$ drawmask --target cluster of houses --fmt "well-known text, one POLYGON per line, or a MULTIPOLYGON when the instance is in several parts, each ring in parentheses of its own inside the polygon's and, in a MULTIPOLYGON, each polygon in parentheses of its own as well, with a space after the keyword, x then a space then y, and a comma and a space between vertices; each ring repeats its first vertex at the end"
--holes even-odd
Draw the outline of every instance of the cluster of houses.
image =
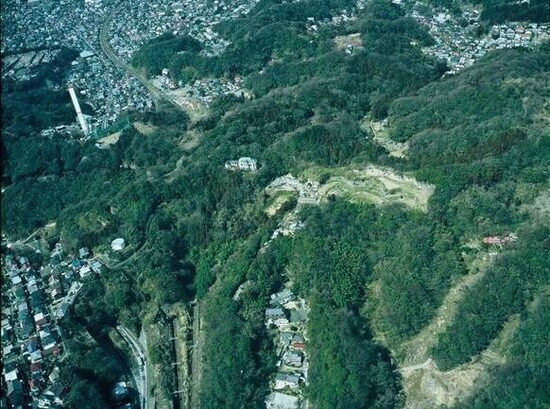
POLYGON ((57 56, 60 50, 39 50, 35 51, 24 52, 20 54, 12 55, 8 55, 2 58, 1 65, 2 63, 2 79, 8 77, 14 80, 25 81, 35 77, 35 72, 30 69, 37 67, 40 64, 47 63, 57 56))
POLYGON ((297 298, 290 289, 286 288, 280 292, 271 295, 270 305, 265 312, 265 324, 273 333, 276 340, 278 360, 278 371, 271 385, 271 392, 266 399, 266 405, 268 409, 290 409, 301 408, 304 402, 303 389, 307 381, 308 362, 307 358, 305 334, 308 308, 305 300, 297 298))
POLYGON ((3 362, 2 381, 3 399, 13 408, 21 408, 29 405, 43 409, 61 407, 63 403, 62 395, 66 387, 59 382, 59 370, 57 364, 65 351, 61 333, 57 324, 67 313, 82 285, 78 280, 101 270, 101 263, 89 258, 89 251, 85 248, 80 249, 79 256, 64 258, 62 247, 58 243, 52 253, 48 264, 37 269, 33 267, 27 257, 17 255, 9 249, 4 258, 3 269, 2 313, 1 320, 1 341, 3 362))
POLYGON ((79 57, 72 63, 68 80, 81 92, 79 97, 86 97, 84 102, 93 107, 94 115, 90 123, 93 130, 113 123, 122 111, 133 109, 149 109, 153 104, 145 88, 140 82, 121 71, 101 54, 98 36, 98 28, 119 2, 104 2, 95 7, 86 2, 67 0, 48 2, 35 0, 3 3, 2 10, 6 23, 3 27, 3 34, 1 44, 2 52, 10 55, 10 62, 18 62, 13 67, 5 66, 4 74, 9 75, 18 80, 25 80, 33 76, 35 72, 34 67, 38 64, 50 61, 59 48, 65 47, 81 51, 79 57), (38 50, 30 52, 26 50, 38 50))
MULTIPOLYGON (((95 110, 90 122, 92 129, 98 129, 111 125, 122 112, 130 110, 144 110, 152 108, 153 102, 144 86, 137 80, 121 70, 107 59, 101 50, 98 31, 106 19, 116 11, 116 17, 112 18, 108 27, 108 42, 122 59, 129 61, 136 50, 152 38, 168 32, 178 35, 189 34, 203 43, 205 53, 209 55, 220 54, 229 44, 212 29, 217 23, 246 14, 256 4, 258 0, 233 0, 195 1, 189 0, 174 2, 155 0, 145 2, 132 0, 124 2, 124 7, 118 8, 120 1, 87 0, 83 2, 69 0, 61 0, 52 3, 42 1, 10 2, 1 8, 6 17, 1 46, 2 54, 7 53, 11 55, 3 66, 2 74, 10 75, 19 80, 29 79, 34 73, 32 66, 49 61, 57 48, 66 47, 81 51, 80 55, 72 64, 68 80, 79 90, 79 97, 85 97, 84 101, 95 110), (39 51, 26 52, 27 48, 39 51)), ((218 95, 229 92, 242 92, 236 84, 219 81, 213 84, 208 83, 192 85, 189 94, 196 94, 202 103, 207 103, 218 95)), ((173 89, 176 84, 166 83, 168 89, 173 89)))
MULTIPOLYGON (((117 18, 112 20, 109 30, 110 41, 117 54, 125 59, 129 60, 138 48, 152 38, 159 36, 164 33, 171 32, 177 35, 186 34, 196 38, 203 43, 208 54, 219 54, 227 45, 212 28, 219 22, 238 17, 249 12, 257 2, 257 0, 231 0, 197 1, 189 0, 170 2, 154 0, 145 2, 141 1, 131 1, 117 12, 117 18)), ((104 4, 95 7, 104 8, 104 4)))
POLYGON ((255 159, 248 157, 242 157, 237 160, 230 160, 225 162, 225 168, 229 170, 253 171, 257 171, 257 162, 255 159))
MULTIPOLYGON (((153 102, 144 86, 139 81, 113 66, 100 54, 96 52, 92 55, 81 53, 90 56, 84 57, 79 56, 73 63, 67 81, 75 86, 80 101, 93 108, 93 115, 88 120, 91 129, 101 129, 115 122, 122 112, 133 110, 147 110, 153 106, 153 102)), ((81 47, 89 48, 87 44, 81 47)))
POLYGON ((160 75, 151 80, 154 86, 165 91, 178 105, 185 107, 190 105, 194 102, 198 103, 205 107, 210 106, 213 100, 218 96, 231 94, 243 98, 249 98, 250 96, 247 92, 242 89, 242 78, 237 75, 234 79, 220 78, 205 78, 195 80, 186 84, 182 80, 175 81, 169 74, 169 70, 165 68, 160 75))
MULTIPOLYGON (((481 7, 464 6, 460 15, 456 15, 443 8, 430 8, 426 3, 415 0, 391 0, 396 4, 403 6, 408 11, 408 15, 429 28, 430 35, 435 39, 435 45, 422 49, 426 54, 445 60, 449 69, 448 74, 454 74, 471 65, 491 50, 519 47, 532 47, 542 42, 550 39, 550 23, 532 23, 510 22, 499 25, 493 25, 490 32, 479 37, 478 33, 482 32, 480 17, 481 7)), ((321 26, 337 25, 356 20, 356 11, 366 8, 367 0, 358 0, 355 8, 349 13, 345 10, 339 15, 319 21, 310 16, 307 21, 307 32, 315 34, 321 26)), ((347 54, 353 54, 359 47, 349 45, 346 49, 347 54)))
POLYGON ((491 50, 519 47, 532 47, 541 42, 550 39, 550 25, 546 23, 530 23, 510 22, 499 25, 493 25, 490 32, 480 37, 476 34, 481 31, 480 15, 481 8, 464 8, 461 15, 457 16, 446 11, 434 12, 428 15, 419 10, 426 10, 425 6, 419 7, 420 2, 412 2, 414 7, 410 15, 422 24, 428 27, 431 35, 435 41, 435 45, 422 49, 425 53, 446 61, 450 74, 454 74, 473 64, 491 50))
POLYGON ((340 14, 318 20, 313 17, 307 17, 306 29, 309 34, 316 34, 320 27, 329 26, 339 26, 343 24, 357 20, 357 16, 355 14, 355 9, 349 12, 345 9, 343 9, 340 14))
MULTIPOLYGON (((148 41, 165 33, 170 33, 174 35, 189 35, 200 41, 203 46, 202 54, 210 56, 217 55, 224 51, 229 42, 219 36, 213 28, 218 23, 247 14, 256 4, 258 0, 236 0, 230 1, 216 0, 212 2, 187 0, 176 2, 168 2, 156 0, 146 2, 134 1, 117 10, 117 18, 112 19, 109 28, 109 41, 118 56, 127 61, 131 60, 135 52, 148 41)), ((209 106, 213 99, 217 96, 230 93, 245 96, 245 92, 241 90, 238 79, 234 81, 218 78, 206 79, 187 84, 173 81, 166 73, 156 78, 152 82, 157 88, 165 90, 172 100, 183 107, 192 107, 196 101, 205 106, 209 106)))

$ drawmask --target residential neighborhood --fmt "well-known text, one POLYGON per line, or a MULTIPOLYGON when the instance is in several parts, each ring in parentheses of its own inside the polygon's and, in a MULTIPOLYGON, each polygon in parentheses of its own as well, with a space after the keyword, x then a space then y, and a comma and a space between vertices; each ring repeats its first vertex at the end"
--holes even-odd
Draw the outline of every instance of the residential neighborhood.
POLYGON ((81 248, 78 255, 65 255, 60 243, 56 244, 47 263, 39 268, 33 268, 28 258, 18 254, 8 242, 7 251, 3 258, 2 303, 1 332, 3 364, 2 379, 2 390, 7 391, 5 398, 12 408, 34 407, 44 409, 62 407, 65 386, 59 382, 60 374, 58 365, 68 354, 58 322, 67 315, 87 276, 101 273, 102 264, 91 256, 88 248, 81 248))
POLYGON ((307 384, 308 367, 309 365, 306 344, 306 329, 307 317, 309 308, 305 300, 296 297, 288 287, 281 291, 271 295, 270 305, 265 312, 265 323, 274 338, 274 343, 277 349, 278 360, 277 364, 278 370, 270 385, 271 392, 266 399, 266 408, 271 409, 294 409, 306 407, 304 389, 307 384))
MULTIPOLYGON (((153 107, 153 99, 143 84, 109 59, 101 48, 100 29, 105 25, 108 44, 122 61, 129 62, 134 52, 151 39, 168 32, 177 35, 187 34, 199 40, 204 46, 203 54, 212 56, 221 53, 229 43, 218 35, 214 28, 216 24, 248 13, 258 0, 196 2, 191 0, 168 2, 158 0, 143 2, 134 0, 123 2, 61 0, 56 3, 18 0, 2 3, 3 22, 1 52, 5 56, 2 60, 2 78, 7 76, 20 80, 27 80, 33 75, 30 69, 40 63, 50 61, 62 46, 78 50, 80 55, 72 64, 69 81, 78 91, 83 103, 93 108, 94 114, 89 120, 92 131, 102 129, 112 124, 121 113, 130 110, 145 110, 153 107)), ((435 45, 422 49, 426 53, 447 62, 449 75, 471 65, 490 50, 515 47, 531 47, 550 38, 549 24, 512 22, 493 26, 489 33, 478 37, 480 7, 464 7, 460 17, 441 8, 435 9, 420 1, 392 0, 405 8, 409 15, 428 28, 435 41, 435 45)), ((151 81, 158 90, 165 90, 171 99, 184 108, 193 108, 197 104, 207 107, 216 96, 230 93, 242 96, 249 96, 242 88, 241 77, 234 80, 215 78, 201 79, 189 84, 173 83, 169 71, 151 81)), ((365 0, 358 0, 355 9, 318 21, 311 17, 306 24, 307 33, 315 35, 320 27, 327 25, 339 25, 356 19, 357 11, 365 7, 365 0)), ((345 51, 350 54, 362 48, 348 45, 345 51)))
POLYGON ((461 70, 472 65, 489 51, 500 49, 519 47, 530 48, 550 38, 550 24, 512 22, 499 25, 493 25, 490 31, 486 34, 478 37, 476 33, 482 28, 480 20, 481 8, 470 7, 463 10, 461 16, 457 16, 448 12, 436 12, 432 15, 424 15, 418 10, 420 3, 415 1, 413 9, 410 15, 422 24, 428 27, 430 34, 435 41, 435 45, 422 49, 424 53, 445 61, 449 70, 447 74, 455 74, 461 70))
MULTIPOLYGON (((39 1, 26 1, 2 2, 3 21, 1 51, 6 57, 2 59, 2 77, 8 76, 18 80, 28 80, 31 76, 30 68, 41 62, 47 62, 63 47, 79 50, 80 55, 72 64, 68 80, 78 91, 83 104, 91 106, 95 112, 89 123, 94 131, 113 124, 121 113, 130 110, 145 110, 153 107, 153 100, 142 83, 109 60, 101 48, 99 32, 103 24, 107 24, 108 43, 122 60, 128 62, 135 51, 148 41, 166 32, 191 35, 203 43, 206 55, 216 55, 223 51, 228 43, 217 35, 212 29, 215 24, 245 14, 256 4, 257 0, 198 2, 188 0, 181 2, 163 2, 159 0, 144 2, 134 0, 123 2, 62 0, 54 3, 39 1)), ((233 81, 210 79, 196 82, 177 92, 174 98, 182 107, 192 99, 207 106, 215 96, 227 93, 241 94, 239 80, 233 81)))

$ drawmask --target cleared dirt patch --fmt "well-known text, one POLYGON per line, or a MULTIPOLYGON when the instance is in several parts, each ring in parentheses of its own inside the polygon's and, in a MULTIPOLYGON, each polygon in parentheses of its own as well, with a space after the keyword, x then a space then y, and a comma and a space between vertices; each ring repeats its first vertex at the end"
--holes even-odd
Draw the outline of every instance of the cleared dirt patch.
POLYGON ((525 205, 523 208, 530 213, 535 217, 545 223, 548 223, 548 220, 550 220, 550 191, 546 190, 536 197, 532 205, 525 205))
POLYGON ((433 193, 434 189, 432 185, 421 183, 412 177, 404 174, 400 174, 391 169, 373 166, 369 166, 363 169, 338 168, 333 169, 318 167, 312 167, 305 170, 299 178, 289 175, 283 176, 276 179, 266 188, 266 192, 272 196, 275 192, 292 192, 298 194, 298 203, 317 204, 324 202, 331 196, 338 196, 354 202, 364 202, 382 205, 393 203, 402 203, 410 207, 426 211, 429 198, 433 193), (319 182, 323 180, 323 185, 319 182))
POLYGON ((426 211, 428 202, 434 190, 433 186, 419 182, 411 176, 400 174, 391 169, 374 166, 369 166, 363 169, 349 169, 341 168, 335 171, 327 170, 310 169, 304 172, 304 176, 324 173, 330 175, 326 183, 320 186, 318 194, 322 201, 332 195, 344 197, 351 201, 372 203, 378 205, 383 205, 393 203, 402 203, 412 208, 426 211))
MULTIPOLYGON (((406 397, 406 408, 411 409, 416 409, 435 408, 441 405, 452 406, 462 400, 469 396, 482 376, 486 373, 488 363, 481 362, 465 365, 448 372, 442 372, 438 370, 434 362, 430 358, 423 363, 415 366, 401 368, 400 372, 403 378, 403 384, 406 397)), ((493 359, 488 356, 488 360, 493 359)), ((490 364, 496 364, 496 362, 490 364)))
POLYGON ((267 208, 266 207, 265 213, 270 217, 274 216, 281 207, 290 200, 291 200, 294 194, 290 192, 280 192, 274 196, 271 202, 267 208))
POLYGON ((445 372, 439 370, 431 358, 420 364, 401 367, 399 370, 403 378, 403 383, 406 396, 406 409, 419 409, 439 407, 439 405, 450 407, 466 399, 476 391, 486 386, 489 381, 487 374, 492 367, 503 365, 506 361, 503 354, 515 334, 520 322, 519 314, 510 318, 501 331, 486 350, 472 359, 472 362, 460 366, 452 370, 445 372))
POLYGON ((363 44, 360 33, 353 33, 353 34, 342 36, 338 36, 333 39, 338 49, 345 49, 349 47, 358 48, 362 48, 363 44))
POLYGON ((184 89, 178 89, 174 90, 170 90, 166 92, 169 97, 188 114, 192 122, 195 122, 205 117, 208 112, 208 108, 197 99, 189 96, 188 91, 184 89))
POLYGON ((98 140, 98 143, 108 146, 113 145, 117 143, 123 131, 119 131, 117 132, 109 135, 102 138, 98 140))
POLYGON ((140 122, 134 122, 133 125, 136 130, 142 134, 147 136, 153 134, 156 130, 157 128, 151 125, 140 122))

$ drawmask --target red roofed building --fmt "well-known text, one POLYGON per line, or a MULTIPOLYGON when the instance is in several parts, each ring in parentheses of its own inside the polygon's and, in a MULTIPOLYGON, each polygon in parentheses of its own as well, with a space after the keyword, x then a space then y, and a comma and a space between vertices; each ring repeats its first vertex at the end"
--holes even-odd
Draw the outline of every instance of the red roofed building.
POLYGON ((488 236, 483 238, 483 243, 491 245, 497 245, 501 246, 501 245, 515 242, 518 238, 518 236, 517 235, 513 233, 509 233, 509 234, 501 236, 488 236))
POLYGON ((53 354, 51 355, 57 356, 59 355, 61 351, 59 347, 59 346, 54 343, 51 343, 43 347, 45 348, 43 350, 43 351, 45 355, 48 355, 53 354))
POLYGON ((487 244, 496 245, 501 245, 502 243, 502 241, 500 237, 494 236, 490 236, 483 238, 483 243, 487 244))
POLYGON ((30 368, 31 373, 38 372, 42 372, 42 364, 39 362, 34 362, 36 363, 31 363, 30 368))
POLYGON ((39 384, 36 380, 32 379, 30 379, 29 382, 29 388, 32 393, 36 393, 39 392, 39 384))
POLYGON ((305 349, 305 344, 302 342, 295 342, 291 344, 292 348, 296 350, 304 351, 305 349))

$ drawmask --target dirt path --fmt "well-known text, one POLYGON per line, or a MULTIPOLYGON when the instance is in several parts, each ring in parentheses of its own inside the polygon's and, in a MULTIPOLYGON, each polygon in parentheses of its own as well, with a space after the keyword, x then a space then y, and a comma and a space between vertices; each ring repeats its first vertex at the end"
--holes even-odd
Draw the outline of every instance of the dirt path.
POLYGON ((389 152, 389 156, 400 158, 404 158, 407 156, 409 147, 408 143, 401 143, 394 141, 389 137, 387 124, 383 121, 377 122, 367 117, 365 117, 361 124, 362 129, 370 131, 375 141, 389 152))
POLYGON ((438 369, 434 361, 430 357, 423 362, 398 368, 403 378, 403 385, 406 397, 406 409, 420 409, 440 407, 440 405, 451 407, 469 397, 477 390, 484 387, 487 380, 486 374, 490 368, 504 364, 505 360, 502 354, 502 350, 507 348, 508 343, 512 338, 519 324, 519 315, 511 317, 499 334, 488 347, 480 354, 472 359, 472 361, 445 372, 438 369))
POLYGON ((490 264, 492 258, 489 254, 485 254, 475 261, 477 272, 469 274, 461 278, 449 291, 443 301, 436 315, 429 325, 413 338, 403 344, 400 349, 399 355, 402 359, 403 365, 411 366, 425 361, 429 359, 429 352, 436 343, 439 335, 445 331, 453 321, 456 316, 458 306, 468 289, 474 285, 485 275, 486 269, 490 264))
POLYGON ((457 309, 467 290, 481 280, 494 259, 494 254, 483 253, 471 263, 469 275, 462 277, 448 293, 432 322, 422 330, 419 334, 402 345, 395 354, 400 362, 399 369, 403 379, 403 385, 406 397, 406 409, 420 409, 438 407, 439 405, 452 406, 465 398, 482 385, 488 368, 503 363, 503 358, 497 353, 512 335, 517 325, 517 319, 511 319, 491 345, 471 362, 445 372, 438 369, 436 364, 429 355, 430 349, 436 344, 439 334, 443 333, 456 318, 457 309))

